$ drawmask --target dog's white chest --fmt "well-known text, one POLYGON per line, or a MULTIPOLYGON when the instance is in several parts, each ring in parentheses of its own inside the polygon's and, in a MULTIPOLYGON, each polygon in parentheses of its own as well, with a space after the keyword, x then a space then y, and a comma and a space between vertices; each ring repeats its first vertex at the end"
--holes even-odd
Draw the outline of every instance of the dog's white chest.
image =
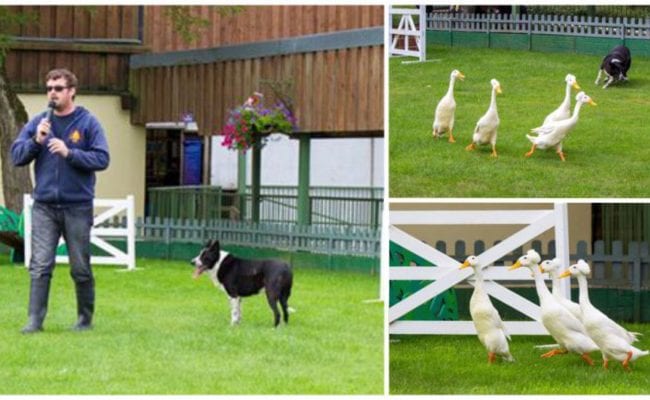
POLYGON ((212 272, 211 270, 210 274, 210 278, 215 286, 226 292, 225 288, 219 281, 217 277, 217 271, 212 272))
POLYGON ((224 259, 228 254, 227 252, 221 251, 220 258, 215 267, 209 270, 209 275, 214 285, 222 290, 227 294, 225 287, 224 287, 218 279, 217 275, 222 262, 224 259))

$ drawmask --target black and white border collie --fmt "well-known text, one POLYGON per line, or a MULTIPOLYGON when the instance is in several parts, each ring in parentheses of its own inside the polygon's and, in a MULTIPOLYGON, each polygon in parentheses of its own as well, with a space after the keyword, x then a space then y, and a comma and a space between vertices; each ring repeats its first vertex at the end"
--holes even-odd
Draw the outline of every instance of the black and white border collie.
POLYGON ((251 260, 238 258, 220 249, 219 241, 211 240, 191 262, 195 267, 193 276, 196 280, 203 272, 208 271, 209 275, 216 286, 220 287, 225 291, 229 298, 231 310, 231 325, 237 325, 241 320, 241 298, 257 294, 264 287, 267 299, 273 312, 275 327, 280 324, 280 314, 277 303, 281 305, 285 324, 288 323, 289 311, 288 302, 291 292, 293 278, 291 269, 288 263, 278 260, 251 260))
POLYGON ((603 89, 607 88, 611 83, 619 81, 628 81, 627 73, 631 65, 631 55, 629 49, 624 46, 620 45, 613 48, 604 58, 601 64, 595 84, 598 85, 602 75, 604 73, 606 77, 603 89))

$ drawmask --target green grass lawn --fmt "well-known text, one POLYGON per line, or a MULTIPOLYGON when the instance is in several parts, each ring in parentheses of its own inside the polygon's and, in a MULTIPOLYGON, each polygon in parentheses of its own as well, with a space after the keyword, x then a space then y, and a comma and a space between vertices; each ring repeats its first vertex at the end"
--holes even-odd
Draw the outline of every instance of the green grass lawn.
MULTIPOLYGON (((390 345, 390 394, 646 394, 650 393, 650 356, 643 357, 632 363, 632 373, 625 372, 619 363, 610 362, 609 371, 603 370, 600 352, 590 354, 597 365, 590 367, 578 355, 570 354, 544 359, 538 357, 549 349, 535 349, 535 345, 554 343, 550 336, 514 336, 510 344, 510 349, 517 362, 509 363, 499 360, 493 365, 487 364, 487 353, 476 336, 415 336, 395 335, 390 337, 395 340, 390 345)), ((626 324, 628 329, 646 334, 636 346, 642 349, 650 348, 650 325, 626 324)))
POLYGON ((58 266, 55 271, 45 332, 27 336, 18 333, 26 321, 29 278, 26 269, 2 263, 0 267, 0 292, 3 296, 0 312, 0 394, 379 394, 383 393, 383 308, 381 303, 362 303, 378 296, 378 278, 373 276, 294 266, 294 287, 289 303, 297 311, 290 316, 290 325, 272 329, 272 315, 263 293, 243 301, 241 326, 231 328, 227 297, 204 276, 194 282, 191 277, 192 268, 187 263, 155 260, 138 260, 139 270, 128 272, 112 267, 95 267, 97 294, 95 330, 80 333, 69 331, 76 318, 74 290, 67 266, 58 266))
MULTIPOLYGON (((433 46, 428 48, 428 58, 440 60, 422 63, 401 64, 404 58, 391 58, 389 66, 389 170, 390 197, 650 197, 650 170, 648 162, 648 140, 650 133, 650 59, 638 57, 633 59, 629 82, 603 90, 594 84, 602 56, 534 52, 494 49, 474 49, 433 46), (568 72, 575 74, 581 87, 599 106, 583 106, 578 124, 565 140, 563 147, 568 161, 562 163, 554 150, 538 151, 529 159, 523 156, 532 147, 525 135, 542 123, 547 114, 559 106, 565 95, 564 78, 568 72), (489 145, 469 153, 464 148, 470 143, 475 124, 489 106, 492 77, 499 80, 503 90, 497 101, 501 123, 497 141, 498 159, 490 158, 489 145), (457 81, 455 95, 457 105, 454 136, 458 141, 454 144, 447 143, 447 134, 443 140, 434 140, 431 133, 435 107, 447 90, 450 72, 457 68, 466 75, 465 81, 457 81)), ((575 104, 575 90, 572 95, 572 109, 575 104)))

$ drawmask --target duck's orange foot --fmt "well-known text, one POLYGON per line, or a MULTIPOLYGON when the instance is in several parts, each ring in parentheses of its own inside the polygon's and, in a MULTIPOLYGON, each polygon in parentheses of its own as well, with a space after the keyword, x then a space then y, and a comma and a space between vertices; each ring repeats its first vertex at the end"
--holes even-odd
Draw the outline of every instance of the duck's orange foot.
POLYGON ((591 366, 595 365, 594 364, 593 360, 590 357, 588 353, 583 353, 581 356, 582 359, 591 366))
POLYGON ((622 363, 623 368, 627 371, 631 373, 631 369, 629 365, 629 362, 633 354, 632 351, 628 351, 630 352, 627 352, 627 356, 626 358, 622 363))
POLYGON ((541 358, 548 358, 552 357, 556 355, 562 354, 566 354, 567 352, 567 350, 563 349, 555 349, 541 355, 541 358))
POLYGON ((530 150, 530 151, 525 154, 525 157, 529 157, 533 154, 536 149, 536 145, 534 144, 533 144, 530 150))

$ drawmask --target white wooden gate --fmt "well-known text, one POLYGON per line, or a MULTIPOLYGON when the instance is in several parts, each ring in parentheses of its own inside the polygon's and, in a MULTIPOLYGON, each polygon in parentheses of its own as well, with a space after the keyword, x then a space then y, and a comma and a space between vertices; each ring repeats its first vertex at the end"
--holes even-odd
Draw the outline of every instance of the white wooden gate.
MULTIPOLYGON (((135 229, 134 196, 130 195, 123 199, 94 199, 95 210, 105 209, 94 217, 93 227, 91 231, 91 243, 108 253, 108 256, 91 256, 91 264, 126 265, 128 270, 135 270, 135 229), (126 213, 126 227, 101 227, 100 224, 121 213, 126 213), (125 252, 108 243, 105 239, 111 237, 125 237, 127 245, 127 251, 125 252)), ((32 209, 34 201, 31 195, 24 195, 25 262, 26 268, 31 258, 32 209)), ((56 256, 56 263, 69 263, 68 256, 56 256)), ((62 238, 58 245, 64 243, 62 238)))
POLYGON ((418 9, 402 8, 390 7, 388 26, 390 27, 389 31, 391 43, 390 50, 390 55, 419 57, 419 61, 426 61, 426 9, 425 5, 420 5, 418 9), (393 16, 400 16, 397 28, 394 27, 393 20, 393 16), (413 15, 419 15, 419 20, 418 27, 414 22, 413 15), (410 50, 410 44, 416 43, 417 50, 410 50))
MULTIPOLYGON (((567 205, 563 203, 556 203, 554 209, 536 210, 436 211, 391 211, 389 217, 390 221, 389 236, 390 240, 423 258, 432 262, 437 267, 406 267, 390 266, 389 280, 433 280, 433 282, 389 308, 389 333, 394 334, 476 334, 472 321, 397 321, 405 314, 460 282, 469 278, 469 283, 473 283, 471 269, 459 269, 459 262, 406 233, 397 227, 401 225, 490 225, 507 224, 526 225, 525 227, 478 256, 482 265, 490 266, 497 260, 553 227, 555 231, 556 255, 566 266, 569 262, 567 212, 567 205)), ((502 280, 532 281, 530 270, 523 268, 512 271, 497 267, 484 271, 485 287, 487 293, 532 319, 532 321, 503 321, 509 334, 532 335, 549 334, 540 322, 540 311, 539 306, 496 282, 502 280)), ((570 295, 569 280, 562 280, 564 296, 570 295)))

